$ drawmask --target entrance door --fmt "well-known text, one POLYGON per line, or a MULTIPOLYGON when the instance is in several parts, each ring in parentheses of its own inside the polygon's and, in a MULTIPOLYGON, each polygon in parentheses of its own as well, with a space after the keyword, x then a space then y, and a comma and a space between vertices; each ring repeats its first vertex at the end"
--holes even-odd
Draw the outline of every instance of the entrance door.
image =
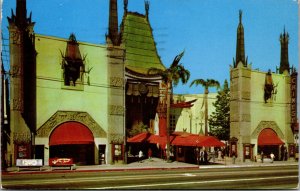
POLYGON ((105 164, 106 159, 105 161, 105 155, 106 145, 98 145, 99 151, 99 164, 102 165, 100 164, 105 164))
POLYGON ((93 165, 94 163, 94 145, 92 144, 86 144, 84 145, 62 145, 50 146, 50 158, 72 158, 75 164, 80 165, 93 165))
POLYGON ((44 163, 44 145, 35 145, 35 159, 43 159, 43 165, 44 163))
POLYGON ((95 153, 94 144, 94 139, 93 134, 87 126, 77 122, 71 121, 62 124, 55 128, 51 134, 49 139, 50 153, 50 158, 56 158, 54 157, 63 158, 72 158, 75 163, 79 165, 86 165, 84 164, 90 165, 94 164, 94 151, 95 153))

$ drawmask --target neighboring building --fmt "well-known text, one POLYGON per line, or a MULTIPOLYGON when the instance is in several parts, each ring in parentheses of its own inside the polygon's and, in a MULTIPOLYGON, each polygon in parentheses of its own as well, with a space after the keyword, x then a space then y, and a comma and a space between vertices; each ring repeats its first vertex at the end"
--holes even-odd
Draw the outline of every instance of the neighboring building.
POLYGON ((231 155, 234 151, 238 160, 243 161, 250 159, 255 160, 258 155, 263 151, 265 156, 269 158, 271 151, 275 154, 277 160, 282 158, 286 148, 290 157, 294 157, 295 150, 294 137, 298 132, 294 127, 296 126, 296 102, 297 74, 294 68, 290 69, 288 58, 288 47, 289 35, 285 32, 280 35, 281 49, 281 57, 279 73, 275 73, 270 71, 266 72, 262 72, 257 70, 252 70, 245 57, 244 31, 242 23, 242 12, 240 11, 239 25, 237 31, 237 40, 236 57, 233 66, 230 70, 230 93, 231 97, 230 106, 230 125, 231 155))
MULTIPOLYGON (((204 94, 183 94, 179 95, 173 95, 173 97, 174 103, 187 102, 191 101, 196 100, 196 101, 192 103, 194 105, 192 107, 182 108, 172 108, 170 114, 170 129, 174 131, 178 131, 181 132, 185 131, 189 133, 197 134, 201 134, 204 135, 205 129, 204 130, 205 124, 204 126, 205 121, 204 116, 204 94)), ((208 96, 208 116, 210 116, 215 109, 216 108, 212 105, 216 100, 217 93, 209 93, 208 96)), ((208 123, 208 132, 210 128, 208 123)))

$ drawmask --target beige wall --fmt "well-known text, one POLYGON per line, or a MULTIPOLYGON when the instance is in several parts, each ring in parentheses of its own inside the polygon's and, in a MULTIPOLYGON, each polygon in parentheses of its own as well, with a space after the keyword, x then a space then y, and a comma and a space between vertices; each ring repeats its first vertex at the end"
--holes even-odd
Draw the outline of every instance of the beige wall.
POLYGON ((257 139, 261 131, 265 128, 272 128, 277 134, 286 144, 293 143, 293 136, 290 124, 290 75, 272 73, 273 84, 277 87, 275 87, 276 94, 273 94, 272 98, 265 103, 264 98, 264 91, 266 72, 262 72, 257 70, 252 70, 250 65, 247 67, 239 66, 236 68, 231 68, 231 86, 230 121, 231 119, 230 128, 230 138, 234 137, 238 138, 238 156, 243 157, 243 144, 254 144, 253 152, 253 156, 257 155, 257 139))
MULTIPOLYGON (((275 123, 280 130, 284 137, 281 137, 285 143, 293 143, 293 136, 292 131, 290 127, 290 90, 290 77, 282 74, 278 74, 272 73, 272 77, 274 85, 278 85, 276 88, 278 93, 274 95, 272 99, 265 103, 263 97, 264 96, 265 72, 256 71, 252 71, 251 76, 251 105, 250 109, 251 117, 251 133, 255 136, 255 131, 259 126, 262 121, 271 121, 275 123)), ((252 142, 257 145, 257 137, 252 136, 252 142)))
MULTIPOLYGON (((37 130, 58 111, 76 111, 87 112, 106 133, 108 129, 108 106, 107 106, 109 94, 108 93, 109 88, 108 84, 107 54, 105 46, 78 42, 82 57, 86 54, 85 65, 86 69, 93 67, 89 74, 90 80, 90 85, 87 84, 87 75, 84 75, 84 84, 82 90, 75 90, 69 89, 64 86, 61 66, 62 58, 60 51, 64 53, 66 50, 67 41, 64 39, 40 35, 36 35, 35 42, 37 54, 37 93, 37 130)), ((36 140, 36 144, 47 144, 45 139, 37 138, 36 140)), ((96 139, 97 144, 107 144, 107 139, 96 139)))
MULTIPOLYGON (((187 132, 197 134, 200 132, 201 125, 203 134, 205 131, 205 127, 204 122, 205 124, 204 115, 204 104, 202 108, 202 106, 204 95, 205 94, 185 94, 183 95, 174 95, 173 97, 175 104, 179 97, 183 97, 185 101, 190 101, 196 99, 198 100, 192 104, 194 105, 190 108, 176 109, 172 109, 171 111, 171 115, 173 115, 177 116, 177 122, 175 131, 183 131, 185 128, 187 132)), ((216 99, 217 93, 209 93, 208 96, 208 116, 209 118, 213 111, 215 111, 215 107, 211 104, 216 101, 216 99)), ((208 132, 209 130, 209 123, 208 125, 208 132)))

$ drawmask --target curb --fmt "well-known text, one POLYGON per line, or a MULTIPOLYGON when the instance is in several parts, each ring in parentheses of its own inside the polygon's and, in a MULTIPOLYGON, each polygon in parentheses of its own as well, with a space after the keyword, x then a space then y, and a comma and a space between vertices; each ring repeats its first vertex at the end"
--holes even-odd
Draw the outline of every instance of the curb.
POLYGON ((110 168, 104 169, 106 168, 100 169, 84 169, 66 170, 64 169, 60 170, 58 169, 50 171, 51 170, 39 171, 22 171, 16 172, 18 171, 12 171, 8 172, 6 171, 2 171, 2 176, 13 176, 17 175, 36 174, 50 174, 63 173, 67 173, 94 172, 112 172, 129 171, 154 170, 171 170, 190 169, 190 170, 194 169, 195 170, 200 168, 197 166, 195 167, 139 167, 133 168, 135 167, 117 168, 110 168))
POLYGON ((254 167, 287 166, 299 166, 299 163, 276 163, 264 164, 258 163, 260 164, 230 164, 226 165, 222 164, 210 165, 204 165, 196 166, 198 165, 190 166, 184 166, 162 167, 150 167, 152 166, 145 167, 139 166, 139 167, 117 166, 119 167, 114 166, 110 167, 104 166, 103 168, 99 167, 94 169, 91 165, 90 167, 79 166, 74 170, 59 169, 51 170, 44 168, 44 170, 40 171, 27 170, 21 171, 14 171, 12 166, 11 171, 2 171, 1 174, 3 176, 13 176, 31 174, 47 174, 66 173, 70 173, 91 172, 116 172, 127 171, 156 170, 180 170, 185 169, 190 170, 203 169, 207 169, 234 168, 247 168, 254 167))

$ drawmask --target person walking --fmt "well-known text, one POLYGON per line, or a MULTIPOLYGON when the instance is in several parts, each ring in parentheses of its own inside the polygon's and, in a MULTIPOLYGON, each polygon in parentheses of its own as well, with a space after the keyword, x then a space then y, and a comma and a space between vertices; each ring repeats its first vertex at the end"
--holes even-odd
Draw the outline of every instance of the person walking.
POLYGON ((139 152, 139 156, 138 154, 139 158, 139 162, 142 162, 143 153, 141 149, 139 152))
POLYGON ((236 156, 235 151, 233 151, 232 154, 232 160, 233 164, 235 164, 236 156))
POLYGON ((264 160, 264 154, 262 150, 261 152, 261 160, 262 164, 264 160))
POLYGON ((218 149, 218 160, 221 161, 222 159, 222 154, 221 150, 218 149))
POLYGON ((273 163, 275 156, 271 151, 270 158, 271 156, 271 163, 273 163))
POLYGON ((204 153, 204 164, 208 164, 208 154, 205 148, 204 153))
POLYGON ((151 160, 152 158, 152 151, 150 147, 148 150, 148 159, 151 160))
POLYGON ((200 153, 200 164, 203 164, 204 162, 204 152, 201 148, 200 153))

